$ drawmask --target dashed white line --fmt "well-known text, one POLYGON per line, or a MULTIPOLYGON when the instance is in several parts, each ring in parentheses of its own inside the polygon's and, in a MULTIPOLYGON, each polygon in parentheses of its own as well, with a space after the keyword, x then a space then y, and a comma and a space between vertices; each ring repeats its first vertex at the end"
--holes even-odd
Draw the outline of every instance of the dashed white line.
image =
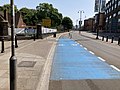
POLYGON ((120 69, 119 69, 113 65, 110 65, 111 67, 119 72, 120 72, 120 69))
POLYGON ((77 46, 79 44, 72 44, 72 46, 77 46))
POLYGON ((86 50, 87 50, 87 48, 83 48, 86 50))
POLYGON ((78 45, 80 44, 78 43, 77 43, 78 45))
POLYGON ((92 54, 95 54, 91 51, 88 51, 92 54))
POLYGON ((60 44, 57 46, 64 46, 64 44, 60 44))
POLYGON ((79 46, 84 47, 82 45, 79 46))
POLYGON ((98 58, 104 62, 106 61, 102 58, 100 57, 99 57, 98 58))

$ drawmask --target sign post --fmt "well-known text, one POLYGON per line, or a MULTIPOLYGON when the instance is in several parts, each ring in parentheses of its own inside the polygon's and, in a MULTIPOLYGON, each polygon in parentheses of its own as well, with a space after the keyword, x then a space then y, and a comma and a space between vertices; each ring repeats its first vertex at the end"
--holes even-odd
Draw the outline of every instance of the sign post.
POLYGON ((15 55, 15 36, 14 32, 15 26, 15 22, 14 17, 15 19, 14 5, 14 0, 12 0, 10 1, 11 7, 11 51, 10 64, 10 90, 17 90, 17 76, 16 71, 17 59, 15 55))

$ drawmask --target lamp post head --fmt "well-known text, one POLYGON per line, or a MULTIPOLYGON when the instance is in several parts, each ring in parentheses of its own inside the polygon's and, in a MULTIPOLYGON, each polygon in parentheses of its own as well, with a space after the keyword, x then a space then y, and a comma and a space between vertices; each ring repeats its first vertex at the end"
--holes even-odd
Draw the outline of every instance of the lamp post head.
POLYGON ((86 13, 82 10, 79 10, 78 13, 86 13))

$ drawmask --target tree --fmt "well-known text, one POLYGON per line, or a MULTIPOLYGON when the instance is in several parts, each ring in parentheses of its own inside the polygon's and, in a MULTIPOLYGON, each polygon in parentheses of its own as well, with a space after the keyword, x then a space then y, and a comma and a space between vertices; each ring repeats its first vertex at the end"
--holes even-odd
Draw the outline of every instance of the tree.
POLYGON ((61 24, 62 16, 62 14, 58 12, 58 9, 54 8, 52 4, 44 3, 40 3, 39 6, 36 7, 37 13, 37 15, 39 22, 42 22, 42 19, 49 19, 47 18, 51 19, 52 23, 52 27, 55 27, 61 24))
MULTIPOLYGON (((11 8, 10 4, 6 4, 0 7, 0 11, 2 11, 7 10, 10 14, 10 6, 11 8)), ((15 12, 19 11, 18 10, 16 4, 14 10, 15 8, 15 12)))
POLYGON ((73 25, 73 24, 72 20, 68 17, 64 17, 62 21, 62 24, 65 30, 67 30, 72 29, 73 25))
POLYGON ((23 9, 22 7, 19 11, 21 14, 23 18, 23 21, 28 25, 36 25, 37 23, 37 19, 38 21, 37 17, 37 13, 35 9, 29 9, 25 7, 23 9))

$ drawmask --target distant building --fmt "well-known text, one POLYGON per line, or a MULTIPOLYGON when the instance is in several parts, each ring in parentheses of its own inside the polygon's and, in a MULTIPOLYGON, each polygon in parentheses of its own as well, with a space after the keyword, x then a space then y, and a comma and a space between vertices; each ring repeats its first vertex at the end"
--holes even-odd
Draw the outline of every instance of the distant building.
POLYGON ((105 13, 104 12, 100 12, 100 13, 95 14, 95 19, 94 30, 96 33, 97 29, 101 32, 104 32, 105 30, 105 13))
POLYGON ((84 20, 84 30, 90 31, 94 31, 94 27, 95 19, 94 18, 91 18, 84 20))
POLYGON ((106 19, 106 31, 109 32, 120 32, 120 0, 110 0, 106 5, 106 11, 105 9, 106 19))

